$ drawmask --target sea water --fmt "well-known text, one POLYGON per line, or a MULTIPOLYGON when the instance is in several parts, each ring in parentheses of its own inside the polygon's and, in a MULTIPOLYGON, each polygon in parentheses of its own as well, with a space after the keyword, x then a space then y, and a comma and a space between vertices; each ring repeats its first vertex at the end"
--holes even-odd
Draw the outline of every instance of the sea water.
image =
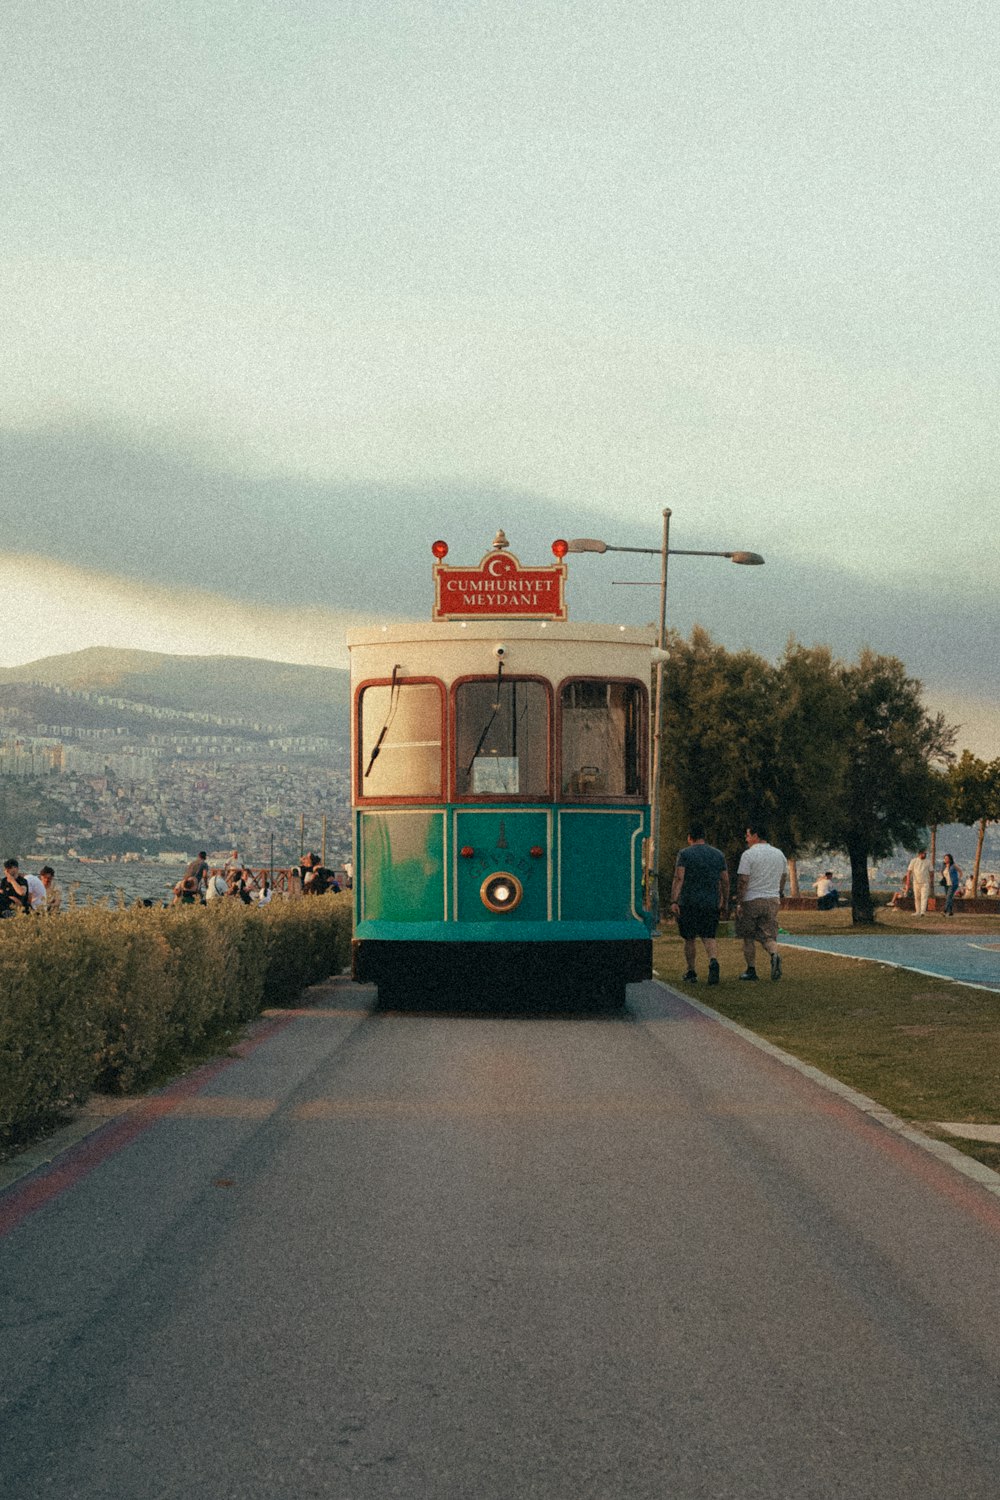
POLYGON ((165 864, 157 861, 129 862, 83 862, 62 857, 48 858, 39 856, 35 859, 22 859, 21 871, 36 874, 43 865, 48 864, 54 869, 64 908, 73 902, 83 905, 99 902, 130 904, 138 899, 147 899, 159 904, 173 900, 173 888, 183 875, 187 863, 165 864))

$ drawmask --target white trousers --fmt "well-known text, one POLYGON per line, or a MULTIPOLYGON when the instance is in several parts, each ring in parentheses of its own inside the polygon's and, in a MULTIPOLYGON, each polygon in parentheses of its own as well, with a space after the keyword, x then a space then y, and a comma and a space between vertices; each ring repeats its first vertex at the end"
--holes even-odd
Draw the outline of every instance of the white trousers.
POLYGON ((915 914, 926 914, 931 888, 930 883, 918 882, 914 882, 913 889, 915 908, 915 914))

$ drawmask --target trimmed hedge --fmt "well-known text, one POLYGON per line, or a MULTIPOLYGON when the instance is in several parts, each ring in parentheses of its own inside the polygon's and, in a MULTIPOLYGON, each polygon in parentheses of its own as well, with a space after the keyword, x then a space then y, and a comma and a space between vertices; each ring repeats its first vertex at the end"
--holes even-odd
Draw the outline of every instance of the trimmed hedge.
POLYGON ((250 1019, 265 1007, 291 1004, 305 987, 342 971, 350 956, 351 906, 348 895, 333 895, 274 904, 261 911, 233 901, 203 907, 129 908, 80 907, 53 917, 17 918, 0 923, 0 1150, 30 1138, 73 1105, 83 1102, 94 1088, 124 1094, 223 1031, 250 1019))

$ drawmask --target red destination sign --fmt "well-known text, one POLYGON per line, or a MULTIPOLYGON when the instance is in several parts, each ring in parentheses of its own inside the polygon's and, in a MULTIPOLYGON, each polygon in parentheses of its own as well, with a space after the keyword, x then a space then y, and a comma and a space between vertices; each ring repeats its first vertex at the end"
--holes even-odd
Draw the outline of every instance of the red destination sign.
MULTIPOLYGON (((502 546, 497 545, 474 567, 449 566, 440 561, 434 566, 435 600, 432 618, 436 620, 493 617, 513 618, 526 617, 566 620, 564 592, 566 568, 563 563, 531 568, 522 566, 518 559, 507 551, 505 538, 502 546)), ((447 551, 444 543, 434 543, 435 556, 442 557, 447 551)))

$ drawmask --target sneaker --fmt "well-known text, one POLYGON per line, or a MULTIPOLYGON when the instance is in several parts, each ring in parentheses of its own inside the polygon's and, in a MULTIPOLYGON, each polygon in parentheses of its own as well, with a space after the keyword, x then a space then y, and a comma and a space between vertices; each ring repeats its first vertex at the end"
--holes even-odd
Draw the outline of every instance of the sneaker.
POLYGON ((689 969, 683 976, 684 981, 693 983, 697 981, 697 972, 693 969, 689 969))
POLYGON ((708 986, 717 985, 720 980, 720 972, 718 960, 710 960, 708 968, 708 986))
POLYGON ((738 976, 739 980, 755 982, 759 979, 755 967, 748 967, 747 970, 738 976))
POLYGON ((771 981, 779 981, 782 976, 782 965, 780 955, 774 954, 771 958, 771 981))

